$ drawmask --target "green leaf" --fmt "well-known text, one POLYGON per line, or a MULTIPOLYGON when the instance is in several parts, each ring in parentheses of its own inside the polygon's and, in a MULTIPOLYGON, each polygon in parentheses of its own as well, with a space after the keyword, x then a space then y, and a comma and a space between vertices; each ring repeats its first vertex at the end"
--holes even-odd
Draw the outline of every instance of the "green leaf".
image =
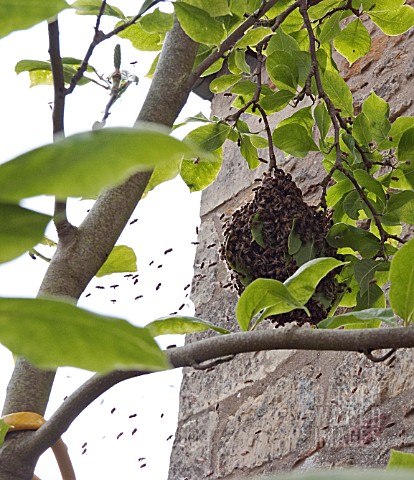
POLYGON ((172 28, 173 24, 173 14, 162 12, 157 8, 152 12, 142 17, 139 22, 144 30, 149 33, 156 34, 164 34, 168 32, 172 28))
POLYGON ((159 61, 160 53, 158 53, 151 64, 150 68, 145 76, 147 78, 152 79, 159 61))
POLYGON ((247 331, 253 317, 263 309, 272 306, 279 313, 285 313, 298 308, 307 310, 296 298, 295 299, 284 284, 279 281, 270 279, 257 279, 248 285, 240 297, 236 309, 236 317, 241 329, 247 331))
POLYGON ((3 445, 5 437, 10 428, 11 427, 7 424, 0 418, 0 449, 2 445, 3 445))
POLYGON ((214 0, 214 7, 212 9, 211 0, 181 0, 185 3, 206 11, 210 16, 217 17, 223 16, 231 14, 231 11, 228 5, 228 0, 214 0))
MULTIPOLYGON (((121 38, 129 40, 134 48, 141 51, 156 51, 161 50, 163 43, 164 38, 165 34, 153 33, 149 33, 142 27, 140 23, 137 23, 130 26, 117 34, 121 38)), ((116 27, 123 25, 123 22, 119 22, 116 27)))
POLYGON ((266 112, 268 114, 276 112, 281 110, 295 97, 294 93, 288 90, 279 90, 269 95, 265 95, 259 102, 262 107, 266 112))
POLYGON ((185 316, 169 316, 160 318, 147 324, 146 327, 154 337, 162 335, 179 334, 186 334, 209 330, 213 330, 224 335, 230 332, 226 329, 222 328, 200 318, 185 316))
POLYGON ((387 466, 387 470, 404 469, 410 469, 410 470, 414 469, 414 454, 410 453, 402 452, 392 449, 391 448, 390 457, 387 466))
POLYGON ((47 225, 52 217, 26 209, 14 204, 0 203, 0 264, 11 260, 26 252, 35 245, 41 242, 47 225))
POLYGON ((259 245, 264 248, 265 246, 262 234, 263 227, 263 223, 260 219, 260 213, 256 212, 253 216, 251 220, 251 233, 253 241, 254 241, 259 245))
POLYGON ((296 157, 305 157, 309 151, 318 151, 319 149, 306 129, 301 125, 294 123, 275 128, 272 137, 275 145, 283 151, 296 157))
POLYGON ((288 253, 292 256, 298 253, 302 245, 302 241, 299 234, 297 233, 296 229, 297 219, 295 218, 292 223, 292 227, 288 237, 288 253))
POLYGON ((305 304, 312 296, 319 282, 332 270, 347 263, 330 257, 322 257, 311 260, 304 264, 290 277, 283 283, 289 291, 300 303, 305 304))
POLYGON ((296 54, 300 49, 299 45, 295 39, 284 31, 282 27, 279 27, 274 34, 268 43, 266 50, 267 56, 270 56, 273 52, 278 51, 282 51, 287 52, 291 54, 296 54))
POLYGON ((319 34, 317 37, 320 43, 330 42, 334 38, 341 33, 340 24, 341 21, 351 15, 349 11, 338 11, 333 13, 333 14, 326 18, 321 26, 319 34))
POLYGON ((257 148, 267 148, 268 146, 268 142, 267 138, 261 136, 257 134, 252 134, 250 137, 251 142, 254 147, 257 148))
POLYGON ((334 39, 333 43, 336 50, 347 59, 351 66, 355 61, 368 53, 371 47, 371 38, 369 33, 361 20, 358 18, 346 26, 334 39))
POLYGON ((358 283, 360 288, 360 292, 362 296, 367 292, 371 281, 373 280, 375 272, 379 270, 389 269, 389 264, 386 262, 376 261, 372 259, 363 259, 357 260, 354 264, 354 269, 355 277, 358 283))
POLYGON ((343 203, 343 207, 344 211, 351 219, 358 220, 359 218, 359 212, 364 206, 359 194, 356 190, 352 190, 354 191, 349 192, 344 199, 343 203))
POLYGON ((188 124, 189 123, 195 123, 193 122, 202 123, 211 123, 209 119, 201 112, 193 116, 189 117, 188 117, 178 124, 174 124, 172 130, 174 130, 188 124))
POLYGON ((365 170, 358 169, 353 172, 355 179, 361 187, 365 188, 369 192, 375 194, 379 202, 385 207, 386 200, 385 193, 382 185, 365 170))
POLYGON ((414 161, 414 128, 410 128, 403 133, 400 139, 398 146, 397 152, 397 156, 400 162, 414 161))
POLYGON ((175 12, 183 30, 190 38, 197 42, 209 45, 219 45, 224 37, 225 31, 222 23, 212 17, 204 10, 192 6, 182 2, 175 2, 174 5, 175 12))
POLYGON ((25 198, 43 194, 65 198, 69 196, 94 198, 104 187, 120 183, 137 171, 147 170, 159 163, 180 159, 184 155, 191 156, 193 150, 188 145, 168 135, 164 129, 145 124, 137 128, 107 128, 86 133, 77 134, 52 144, 41 147, 26 153, 0 166, 0 199, 12 202, 25 198), (15 178, 19 178, 18 184, 15 178))
POLYGON ((385 141, 381 143, 380 147, 385 149, 397 146, 400 140, 403 133, 414 126, 414 117, 398 117, 393 123, 389 132, 388 133, 388 137, 385 141))
MULTIPOLYGON (((373 9, 367 12, 373 21, 385 34, 393 36, 394 35, 399 35, 410 29, 414 24, 414 9, 409 5, 404 5, 394 10, 389 8, 389 2, 376 2, 373 9)), ((397 3, 403 4, 404 0, 397 3)))
POLYGON ((69 6, 64 0, 49 0, 44 2, 37 0, 2 0, 0 3, 0 38, 5 36, 14 31, 30 28, 34 25, 44 20, 50 19, 69 6))
POLYGON ((230 131, 230 126, 224 123, 210 123, 206 125, 203 125, 193 130, 185 137, 184 141, 191 144, 195 144, 200 149, 207 152, 213 152, 222 146, 230 131))
POLYGON ((257 27, 250 30, 246 32, 242 38, 239 39, 235 45, 235 48, 241 49, 252 45, 256 45, 267 36, 273 34, 273 31, 268 27, 257 27))
POLYGON ((405 191, 391 193, 389 199, 387 203, 385 212, 382 218, 384 222, 398 224, 402 222, 410 224, 414 224, 414 191, 410 190, 403 190, 405 191))
POLYGON ((324 102, 320 102, 314 109, 314 116, 317 126, 319 130, 321 139, 324 141, 331 125, 332 121, 329 115, 328 111, 324 102))
POLYGON ((16 355, 23 356, 36 366, 47 369, 54 369, 61 366, 72 366, 89 370, 102 372, 123 369, 163 370, 168 368, 168 361, 147 329, 133 326, 125 320, 101 315, 87 311, 65 302, 44 299, 0 298, 0 341, 16 355))
POLYGON ((180 173, 182 165, 182 159, 178 158, 173 160, 161 163, 155 166, 152 173, 149 181, 146 187, 142 199, 149 192, 159 185, 167 181, 174 179, 180 173))
POLYGON ((328 318, 318 323, 318 328, 325 329, 333 329, 345 326, 357 324, 358 325, 366 325, 369 327, 372 321, 378 320, 388 324, 394 325, 393 319, 394 317, 394 313, 392 309, 388 308, 370 308, 364 310, 356 311, 334 316, 328 318))
POLYGON ((97 278, 114 273, 133 272, 137 272, 137 261, 135 253, 133 249, 127 246, 123 245, 119 245, 114 247, 109 256, 96 275, 97 278))
POLYGON ((210 185, 216 178, 222 166, 222 150, 221 147, 215 151, 211 153, 208 159, 202 159, 198 160, 199 157, 193 160, 189 160, 185 159, 182 161, 180 173, 181 177, 188 187, 191 192, 199 191, 204 189, 210 185))
MULTIPOLYGON (((53 85, 53 79, 51 63, 49 61, 27 60, 20 60, 15 67, 15 71, 17 74, 28 71, 31 82, 31 87, 39 85, 53 85)), ((81 64, 76 64, 73 59, 66 59, 71 63, 63 64, 63 72, 65 84, 70 84, 72 77, 77 73, 77 67, 81 64)), ((78 85, 85 85, 91 81, 90 77, 83 76, 78 85)), ((63 58, 61 62, 65 62, 63 58)))
POLYGON ((253 145, 251 140, 251 136, 246 134, 241 134, 239 138, 240 140, 240 152, 247 162, 250 169, 254 169, 258 167, 260 163, 257 150, 253 145))
POLYGON ((228 74, 230 75, 226 75, 220 76, 214 79, 210 84, 210 91, 216 94, 219 93, 226 91, 228 89, 236 83, 243 77, 240 75, 228 74))
POLYGON ((342 248, 349 247, 356 251, 359 251, 362 257, 372 257, 379 251, 380 245, 380 241, 376 236, 369 232, 359 228, 343 223, 335 223, 328 232, 327 241, 333 248, 342 248))
MULTIPOLYGON (((98 15, 100 11, 102 4, 102 0, 77 0, 70 6, 76 9, 76 14, 83 15, 98 15)), ((125 16, 119 8, 106 4, 104 12, 104 15, 113 16, 124 20, 125 16)))
POLYGON ((324 0, 319 3, 310 7, 309 10, 309 17, 313 20, 317 20, 324 16, 329 12, 336 7, 337 7, 342 3, 346 3, 342 1, 344 0, 324 0))
POLYGON ((295 94, 298 84, 299 76, 298 67, 295 59, 290 53, 282 51, 275 51, 266 59, 266 67, 269 77, 275 86, 280 90, 288 90, 295 94))
POLYGON ((235 49, 234 52, 234 61, 238 70, 237 74, 242 72, 250 74, 250 67, 246 60, 246 50, 244 49, 235 49))
POLYGON ((407 326, 412 321, 414 312, 414 240, 410 240, 399 249, 395 254, 391 262, 390 273, 390 280, 391 284, 389 296, 390 305, 394 309, 395 313, 403 319, 407 326))
POLYGON ((367 291, 363 294, 359 291, 356 296, 356 310, 362 310, 370 308, 386 308, 386 301, 384 293, 380 287, 374 282, 369 284, 367 291))
POLYGON ((389 104, 384 100, 378 96, 373 91, 365 101, 362 106, 362 111, 366 116, 369 122, 372 139, 379 143, 387 139, 390 131, 391 125, 389 119, 389 104))
POLYGON ((326 93, 330 98, 334 104, 336 108, 340 109, 343 115, 352 116, 353 114, 353 103, 352 94, 348 86, 338 72, 330 71, 325 71, 322 80, 323 86, 326 93))

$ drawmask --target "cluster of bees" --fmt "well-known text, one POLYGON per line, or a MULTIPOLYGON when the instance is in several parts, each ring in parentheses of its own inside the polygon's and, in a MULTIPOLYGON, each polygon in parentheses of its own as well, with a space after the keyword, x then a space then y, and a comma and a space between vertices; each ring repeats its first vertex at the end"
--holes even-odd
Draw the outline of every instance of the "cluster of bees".
MULTIPOLYGON (((231 272, 231 284, 240 295, 249 283, 258 278, 269 278, 284 281, 296 271, 298 267, 296 260, 289 252, 289 239, 293 226, 303 245, 311 242, 315 258, 325 256, 337 256, 334 249, 327 244, 325 238, 331 223, 328 214, 308 204, 303 200, 302 192, 293 181, 291 176, 277 168, 267 172, 261 179, 256 179, 257 185, 254 189, 254 198, 240 207, 224 224, 224 242, 220 249, 220 255, 231 272)), ((338 287, 333 274, 324 278, 320 283, 315 294, 306 305, 311 313, 310 319, 302 309, 271 317, 276 327, 289 322, 296 322, 299 326, 306 323, 315 324, 325 318, 330 305, 323 304, 315 298, 327 298, 331 304, 338 293, 338 287)))

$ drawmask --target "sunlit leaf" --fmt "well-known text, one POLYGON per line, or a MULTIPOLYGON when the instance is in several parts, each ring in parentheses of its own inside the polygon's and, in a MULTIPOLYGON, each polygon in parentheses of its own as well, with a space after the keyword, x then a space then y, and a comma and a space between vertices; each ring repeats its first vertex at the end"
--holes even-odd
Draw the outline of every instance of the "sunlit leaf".
POLYGON ((142 27, 146 32, 154 34, 164 34, 168 32, 172 28, 173 24, 173 14, 162 12, 157 8, 152 12, 144 16, 140 19, 140 23, 142 27))
POLYGON ((42 241, 45 229, 52 217, 45 215, 26 209, 14 204, 0 203, 0 263, 6 262, 15 258, 26 252, 31 248, 42 241))
POLYGON ((403 452, 391 449, 390 456, 387 466, 387 470, 392 470, 395 472, 396 469, 407 469, 414 470, 414 453, 403 452))
POLYGON ((353 116, 353 103, 352 94, 348 86, 338 72, 330 71, 326 71, 323 76, 322 79, 323 86, 327 95, 328 95, 334 104, 336 108, 340 109, 343 115, 353 116))
POLYGON ((7 424, 0 418, 0 449, 2 445, 3 445, 5 437, 10 428, 11 427, 7 424))
POLYGON ((99 315, 85 310, 68 303, 44 299, 0 298, 0 342, 15 354, 23 356, 38 367, 52 369, 62 366, 72 366, 93 371, 107 371, 123 369, 164 370, 169 367, 164 355, 147 329, 135 326, 121 319, 99 315))
POLYGON ((216 93, 220 93, 225 91, 236 83, 242 78, 241 75, 240 75, 228 74, 230 75, 226 75, 220 76, 214 79, 210 84, 210 88, 211 92, 216 93))
POLYGON ((109 256, 96 275, 96 277, 102 277, 114 273, 133 272, 137 272, 137 259, 135 253, 133 249, 127 246, 123 245, 115 246, 109 256))
POLYGON ((378 251, 380 247, 380 241, 376 236, 369 232, 359 228, 343 223, 334 224, 329 231, 327 238, 328 243, 335 248, 342 248, 349 247, 356 251, 359 251, 363 257, 373 257, 378 251))
POLYGON ((400 162, 414 162, 414 128, 410 128, 403 133, 400 139, 398 146, 397 152, 397 156, 400 162))
POLYGON ((335 36, 333 43, 336 50, 347 59, 350 65, 351 65, 359 58, 365 55, 370 51, 371 45, 371 38, 369 33, 361 20, 358 18, 347 25, 339 34, 335 36))
POLYGON ((138 128, 109 128, 86 133, 77 134, 49 145, 32 150, 0 166, 0 198, 9 201, 17 201, 23 198, 44 194, 65 198, 69 196, 81 196, 93 198, 105 187, 120 183, 132 174, 141 170, 150 170, 153 166, 169 160, 173 161, 183 156, 192 154, 192 149, 182 142, 170 136, 162 130, 146 125, 142 125, 138 128))
POLYGON ((239 299, 236 309, 236 318, 242 330, 247 331, 253 317, 262 310, 270 306, 279 313, 285 313, 298 308, 306 310, 302 303, 297 300, 289 291, 287 287, 280 281, 269 279, 256 279, 246 287, 239 299))
MULTIPOLYGON (((98 15, 100 11, 102 4, 102 0, 77 0, 70 6, 76 9, 76 14, 83 15, 98 15)), ((119 8, 106 4, 104 12, 104 15, 112 16, 116 17, 120 19, 124 19, 125 17, 121 10, 119 8)))
POLYGON ((340 315, 336 315, 328 318, 318 323, 318 328, 325 329, 333 329, 345 326, 357 324, 358 325, 370 325, 372 321, 378 320, 387 324, 394 325, 393 319, 394 317, 394 313, 392 309, 388 308, 372 308, 363 310, 345 313, 340 315))
POLYGON ((175 12, 182 28, 188 36, 197 42, 209 45, 219 45, 223 39, 225 31, 222 23, 209 15, 206 11, 183 2, 175 2, 174 5, 175 12))
POLYGON ((296 157, 305 157, 309 151, 318 151, 319 149, 305 128, 301 125, 294 123, 275 128, 272 136, 275 145, 283 151, 296 157))
POLYGON ((414 308, 414 240, 410 240, 399 249, 395 254, 391 262, 390 273, 390 280, 391 284, 389 296, 390 305, 394 309, 395 313, 399 316, 408 324, 413 320, 414 308))
MULTIPOLYGON (((134 48, 141 51, 156 51, 161 50, 165 34, 155 33, 150 33, 145 30, 139 22, 130 26, 117 34, 120 37, 129 40, 134 48)), ((121 22, 116 25, 117 27, 123 24, 123 22, 121 22)))
POLYGON ((64 0, 50 0, 46 1, 32 0, 2 0, 0 3, 0 37, 3 37, 14 31, 19 30, 26 29, 44 20, 50 19, 69 6, 64 0))
POLYGON ((222 334, 227 334, 229 331, 199 318, 186 316, 169 316, 167 317, 160 318, 147 324, 146 327, 154 337, 162 335, 179 334, 186 334, 209 330, 213 330, 222 334))
POLYGON ((268 27, 258 27, 248 31, 240 40, 236 43, 235 48, 244 48, 253 45, 257 45, 265 37, 273 34, 272 30, 268 27))

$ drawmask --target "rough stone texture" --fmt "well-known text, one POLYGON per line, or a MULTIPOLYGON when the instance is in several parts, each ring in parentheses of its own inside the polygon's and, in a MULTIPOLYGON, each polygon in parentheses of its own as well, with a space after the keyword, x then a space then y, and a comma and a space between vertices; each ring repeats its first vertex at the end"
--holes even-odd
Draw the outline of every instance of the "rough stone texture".
MULTIPOLYGON (((208 371, 185 370, 181 393, 179 423, 171 459, 169 480, 238 479, 283 470, 356 465, 381 467, 387 463, 390 448, 414 452, 414 351, 402 350, 392 359, 384 363, 374 364, 359 354, 303 352, 287 351, 246 354, 208 371)), ((249 170, 234 144, 227 142, 224 149, 224 164, 218 180, 203 193, 201 211, 202 219, 192 292, 197 315, 228 328, 233 326, 236 295, 225 287, 228 282, 228 272, 218 258, 218 245, 222 239, 222 221, 243 202, 250 198, 252 183, 265 167, 253 172, 249 170)), ((358 107, 372 90, 390 102, 392 116, 413 115, 414 31, 399 37, 387 37, 374 30, 371 53, 348 68, 343 58, 336 59, 354 94, 358 107)), ((317 183, 325 173, 316 154, 303 159, 285 157, 278 151, 278 166, 290 172, 310 203, 318 203, 321 194, 317 183)), ((213 114, 223 117, 228 116, 231 99, 219 95, 213 102, 213 114)), ((280 115, 271 119, 274 126, 282 119, 280 115)), ((211 334, 195 334, 189 341, 211 334)))

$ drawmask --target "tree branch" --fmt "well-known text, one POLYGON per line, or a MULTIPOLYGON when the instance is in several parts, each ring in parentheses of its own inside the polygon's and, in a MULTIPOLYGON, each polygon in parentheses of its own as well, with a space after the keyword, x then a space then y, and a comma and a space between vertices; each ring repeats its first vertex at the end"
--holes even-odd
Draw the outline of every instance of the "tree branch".
MULTIPOLYGON (((414 327, 397 327, 393 328, 353 330, 320 330, 303 328, 266 330, 231 334, 212 337, 191 343, 184 346, 166 350, 166 354, 173 368, 187 367, 200 368, 205 362, 231 358, 237 354, 262 351, 291 350, 341 351, 367 353, 372 357, 371 352, 378 349, 393 348, 414 348, 414 327)), ((144 371, 116 371, 105 375, 95 375, 70 396, 65 401, 40 429, 30 434, 31 438, 27 448, 39 455, 58 439, 69 427, 72 422, 89 404, 114 385, 128 379, 151 373, 144 371)))

